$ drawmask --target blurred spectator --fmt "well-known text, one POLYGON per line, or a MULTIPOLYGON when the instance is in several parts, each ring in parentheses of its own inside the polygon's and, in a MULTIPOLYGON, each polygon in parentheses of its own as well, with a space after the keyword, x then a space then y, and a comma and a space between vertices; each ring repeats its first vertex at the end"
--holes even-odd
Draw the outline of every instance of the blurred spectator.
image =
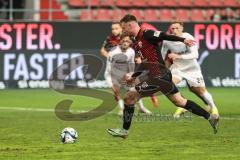
POLYGON ((234 14, 234 18, 236 21, 240 21, 240 9, 237 9, 234 14))
POLYGON ((220 9, 217 9, 213 15, 211 16, 211 20, 215 22, 217 22, 221 21, 221 18, 220 9))
POLYGON ((234 13, 231 8, 230 9, 229 7, 221 11, 221 20, 224 21, 234 21, 234 17, 235 19, 234 14, 234 13))
POLYGON ((215 22, 223 21, 227 21, 229 22, 233 21, 240 20, 240 11, 238 10, 234 11, 230 8, 229 7, 227 8, 222 10, 218 9, 214 11, 216 12, 211 16, 211 20, 215 22))

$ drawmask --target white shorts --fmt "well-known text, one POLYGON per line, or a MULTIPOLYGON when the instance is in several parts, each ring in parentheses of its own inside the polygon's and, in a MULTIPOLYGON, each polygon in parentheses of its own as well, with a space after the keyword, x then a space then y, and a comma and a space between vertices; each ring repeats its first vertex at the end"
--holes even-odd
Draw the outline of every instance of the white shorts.
POLYGON ((177 69, 173 68, 174 69, 171 69, 172 76, 173 76, 179 80, 182 81, 184 79, 185 79, 190 87, 205 87, 205 83, 201 72, 199 69, 199 71, 191 72, 183 72, 177 69))
POLYGON ((109 87, 113 87, 113 85, 120 87, 118 88, 122 87, 127 90, 130 88, 128 87, 127 86, 123 84, 122 80, 123 76, 112 76, 110 73, 106 72, 105 71, 104 77, 105 75, 105 79, 107 83, 109 86, 109 87))
POLYGON ((113 84, 119 86, 120 88, 121 84, 121 81, 118 79, 112 78, 112 76, 110 74, 106 73, 105 74, 105 79, 106 81, 110 88, 111 86, 112 88, 113 84))

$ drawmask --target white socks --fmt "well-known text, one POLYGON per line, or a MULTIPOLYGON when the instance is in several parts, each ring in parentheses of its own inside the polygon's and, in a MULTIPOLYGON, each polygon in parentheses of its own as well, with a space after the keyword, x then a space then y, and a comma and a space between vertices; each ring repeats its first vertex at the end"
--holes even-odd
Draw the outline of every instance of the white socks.
MULTIPOLYGON (((139 108, 139 110, 140 110, 145 113, 151 113, 148 109, 144 107, 143 101, 140 99, 139 100, 137 103, 137 104, 139 108)), ((121 98, 119 101, 118 99, 118 105, 120 110, 123 110, 124 108, 124 102, 121 98)))
POLYGON ((144 107, 142 99, 139 99, 137 103, 138 103, 139 110, 143 111, 142 112, 150 114, 151 113, 148 109, 144 107))
POLYGON ((216 108, 216 106, 210 93, 206 91, 205 93, 204 91, 204 95, 203 93, 202 97, 207 103, 211 108, 212 109, 216 108))
POLYGON ((121 98, 119 101, 118 99, 118 104, 120 109, 123 110, 124 108, 124 102, 121 98))
POLYGON ((140 110, 144 110, 145 108, 141 99, 139 99, 137 103, 138 103, 138 106, 140 110))

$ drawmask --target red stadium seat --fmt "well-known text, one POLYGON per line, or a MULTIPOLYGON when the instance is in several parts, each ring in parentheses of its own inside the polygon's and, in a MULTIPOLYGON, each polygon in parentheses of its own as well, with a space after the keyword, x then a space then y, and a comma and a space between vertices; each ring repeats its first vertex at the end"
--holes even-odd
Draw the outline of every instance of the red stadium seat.
POLYGON ((199 9, 193 9, 192 11, 191 9, 190 16, 191 21, 202 21, 200 22, 205 21, 205 16, 203 12, 203 10, 199 9))
POLYGON ((151 7, 157 7, 161 6, 161 0, 149 0, 145 2, 147 3, 147 5, 151 7))
POLYGON ((178 5, 182 7, 192 7, 193 3, 192 4, 192 0, 178 0, 178 5))
POLYGON ((115 21, 120 21, 121 18, 125 15, 126 15, 127 11, 125 10, 119 9, 115 9, 113 10, 112 11, 112 19, 115 21))
POLYGON ((57 20, 67 20, 68 19, 68 15, 67 17, 63 12, 59 11, 61 12, 53 12, 52 15, 52 19, 57 20))
POLYGON ((103 21, 111 21, 112 17, 111 18, 111 13, 109 9, 99 9, 97 10, 96 11, 96 20, 103 21))
POLYGON ((162 6, 176 7, 177 5, 177 1, 175 0, 162 0, 162 3, 161 1, 162 6))
POLYGON ((147 21, 158 21, 159 19, 159 14, 158 10, 152 9, 146 9, 144 12, 144 20, 147 21))
POLYGON ((173 18, 173 11, 168 9, 160 9, 159 13, 160 15, 160 20, 165 21, 171 21, 173 18))
POLYGON ((92 10, 84 10, 86 9, 82 10, 80 16, 80 20, 85 21, 87 21, 94 20, 96 15, 95 16, 96 13, 92 10))
MULTIPOLYGON (((69 17, 65 15, 63 11, 53 11, 52 14, 51 18, 54 20, 67 20, 68 18, 69 17)), ((50 9, 50 3, 49 5, 48 1, 40 1, 40 8, 43 9, 50 9)), ((41 12, 40 15, 40 19, 42 20, 46 20, 50 18, 50 13, 48 12, 41 12)), ((56 0, 52 0, 52 4, 51 5, 52 9, 59 10, 61 9, 61 7, 57 1, 56 0)))
POLYGON ((100 1, 99 3, 100 0, 89 0, 87 1, 87 5, 88 5, 96 7, 100 5, 100 1))
POLYGON ((133 0, 132 3, 133 6, 136 7, 146 7, 146 1, 144 0, 133 0))
POLYGON ((238 5, 237 3, 237 0, 224 0, 223 3, 224 6, 233 7, 235 7, 240 5, 240 0, 238 5))
POLYGON ((193 6, 200 7, 208 7, 208 1, 206 0, 194 0, 193 4, 195 5, 193 6))
MULTIPOLYGON (((209 2, 208 0, 209 6, 214 7, 222 7, 223 5, 222 0, 210 0, 209 2)), ((229 0, 224 0, 227 1, 229 0)))
POLYGON ((132 6, 131 1, 132 0, 117 0, 116 3, 117 6, 120 7, 131 7, 132 6))
POLYGON ((108 6, 106 7, 111 6, 115 6, 115 0, 101 0, 100 3, 101 6, 108 6))
POLYGON ((143 19, 143 15, 141 10, 137 9, 129 9, 128 12, 129 13, 135 16, 138 20, 142 20, 143 19))
POLYGON ((175 12, 175 19, 183 21, 189 21, 189 10, 183 9, 177 9, 175 12))
POLYGON ((87 6, 86 0, 68 0, 68 5, 71 7, 83 7, 87 6))

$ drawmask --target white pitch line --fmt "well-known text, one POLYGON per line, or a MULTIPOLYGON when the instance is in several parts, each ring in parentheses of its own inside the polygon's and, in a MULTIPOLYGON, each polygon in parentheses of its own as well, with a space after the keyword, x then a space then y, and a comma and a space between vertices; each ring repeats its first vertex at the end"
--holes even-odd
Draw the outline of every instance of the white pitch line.
MULTIPOLYGON (((39 108, 32 108, 16 107, 4 107, 0 106, 0 110, 7 110, 22 111, 26 111, 41 112, 54 112, 55 110, 55 109, 39 108)), ((220 116, 220 119, 229 120, 240 120, 240 117, 232 117, 224 116, 220 116)), ((87 112, 86 110, 74 110, 74 113, 80 113, 87 112)))
POLYGON ((55 110, 53 109, 36 108, 30 108, 16 107, 0 107, 0 110, 9 110, 24 111, 29 111, 44 112, 52 112, 55 110))
MULTIPOLYGON (((42 112, 53 112, 56 110, 54 109, 40 108, 31 108, 17 107, 0 107, 0 110, 8 110, 23 111, 27 111, 42 112)), ((84 110, 74 110, 74 112, 80 113, 81 112, 87 112, 84 110)))

